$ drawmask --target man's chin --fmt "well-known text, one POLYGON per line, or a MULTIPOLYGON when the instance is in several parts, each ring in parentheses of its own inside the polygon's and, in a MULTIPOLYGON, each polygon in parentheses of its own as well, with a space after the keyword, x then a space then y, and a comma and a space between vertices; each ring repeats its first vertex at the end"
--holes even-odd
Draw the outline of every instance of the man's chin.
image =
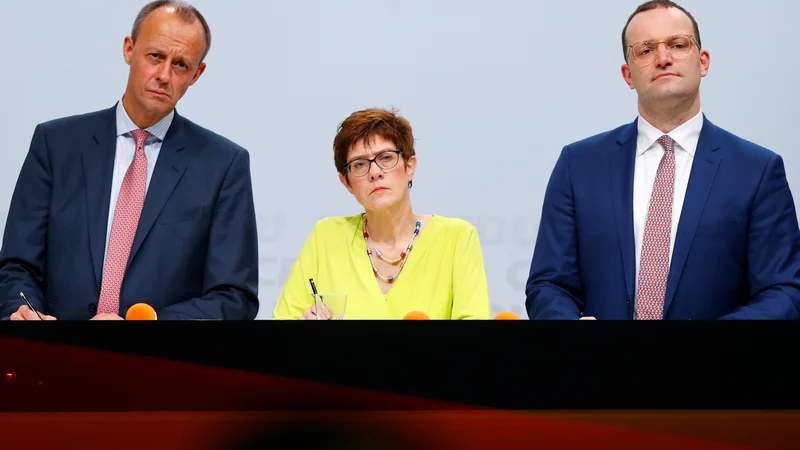
POLYGON ((171 103, 163 102, 149 102, 147 106, 148 106, 148 111, 151 115, 160 116, 164 116, 168 114, 175 107, 171 103))
POLYGON ((695 92, 683 86, 670 86, 650 92, 649 98, 655 101, 666 101, 671 102, 684 100, 693 96, 695 92))

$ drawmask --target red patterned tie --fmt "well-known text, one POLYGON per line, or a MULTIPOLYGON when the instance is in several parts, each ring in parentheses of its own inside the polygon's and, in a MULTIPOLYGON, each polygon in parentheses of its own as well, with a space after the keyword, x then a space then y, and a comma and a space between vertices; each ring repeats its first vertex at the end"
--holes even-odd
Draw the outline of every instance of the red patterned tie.
POLYGON ((644 232, 639 274, 636 308, 636 319, 641 320, 658 320, 663 319, 664 301, 669 269, 673 195, 675 168, 674 141, 666 134, 657 139, 665 151, 658 168, 649 206, 644 232))
POLYGON ((147 175, 147 158, 144 151, 144 144, 150 133, 144 130, 139 129, 131 132, 136 142, 136 149, 134 158, 125 175, 121 187, 115 210, 103 273, 100 295, 97 312, 119 314, 120 291, 126 268, 128 259, 140 218, 145 196, 147 175))

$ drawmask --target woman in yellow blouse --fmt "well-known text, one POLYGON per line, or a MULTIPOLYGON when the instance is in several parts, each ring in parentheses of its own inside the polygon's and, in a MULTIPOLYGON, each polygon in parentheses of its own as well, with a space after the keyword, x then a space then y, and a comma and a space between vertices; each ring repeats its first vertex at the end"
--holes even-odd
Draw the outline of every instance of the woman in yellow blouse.
POLYGON ((409 312, 420 311, 432 319, 490 319, 491 311, 484 265, 478 234, 474 227, 462 219, 416 213, 412 208, 409 193, 417 164, 412 130, 408 121, 392 112, 380 109, 369 109, 353 113, 340 125, 333 144, 335 164, 342 184, 364 208, 365 212, 357 215, 325 218, 317 222, 296 260, 273 312, 273 319, 316 319, 313 293, 308 279, 313 279, 319 294, 348 294, 344 319, 401 319, 409 312))

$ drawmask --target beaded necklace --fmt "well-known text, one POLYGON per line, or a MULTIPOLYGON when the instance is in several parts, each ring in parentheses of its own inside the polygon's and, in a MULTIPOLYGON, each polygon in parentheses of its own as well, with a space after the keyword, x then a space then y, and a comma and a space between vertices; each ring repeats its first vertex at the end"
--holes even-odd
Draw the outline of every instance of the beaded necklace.
POLYGON ((416 220, 415 228, 411 239, 404 252, 401 252, 400 257, 393 259, 388 259, 379 251, 370 237, 368 231, 366 214, 363 217, 363 233, 367 249, 367 253, 371 263, 374 272, 378 277, 387 282, 391 283, 398 277, 404 266, 407 259, 408 255, 412 248, 416 238, 419 234, 421 223, 417 215, 416 220), (373 260, 373 252, 373 248, 379 258, 393 265, 400 263, 399 268, 395 274, 387 277, 380 273, 373 260), (373 247, 370 250, 370 243, 373 247))

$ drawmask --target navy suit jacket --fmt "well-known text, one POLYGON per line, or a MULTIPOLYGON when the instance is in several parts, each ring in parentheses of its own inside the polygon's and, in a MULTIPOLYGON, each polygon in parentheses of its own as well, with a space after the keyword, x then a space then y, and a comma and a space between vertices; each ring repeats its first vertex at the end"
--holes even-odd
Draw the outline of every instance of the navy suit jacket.
MULTIPOLYGON (((780 156, 717 127, 706 119, 700 134, 674 244, 665 297, 664 319, 798 319, 800 306, 800 235, 795 208, 780 156)), ((546 192, 540 225, 526 289, 526 308, 531 319, 577 319, 582 315, 605 319, 632 319, 634 315, 635 249, 633 222, 633 178, 638 126, 635 122, 564 147, 552 173, 546 192)))
MULTIPOLYGON (((159 319, 254 319, 258 308, 257 290, 258 274, 257 236, 248 151, 176 114, 163 142, 149 186, 121 288, 119 316, 125 317, 126 309, 137 302, 147 303, 156 309, 159 319)), ((116 140, 116 115, 113 107, 107 110, 50 121, 37 126, 11 201, 0 256, 0 317, 7 318, 23 303, 18 293, 24 292, 35 308, 59 319, 90 319, 96 312, 102 277, 116 140)))

